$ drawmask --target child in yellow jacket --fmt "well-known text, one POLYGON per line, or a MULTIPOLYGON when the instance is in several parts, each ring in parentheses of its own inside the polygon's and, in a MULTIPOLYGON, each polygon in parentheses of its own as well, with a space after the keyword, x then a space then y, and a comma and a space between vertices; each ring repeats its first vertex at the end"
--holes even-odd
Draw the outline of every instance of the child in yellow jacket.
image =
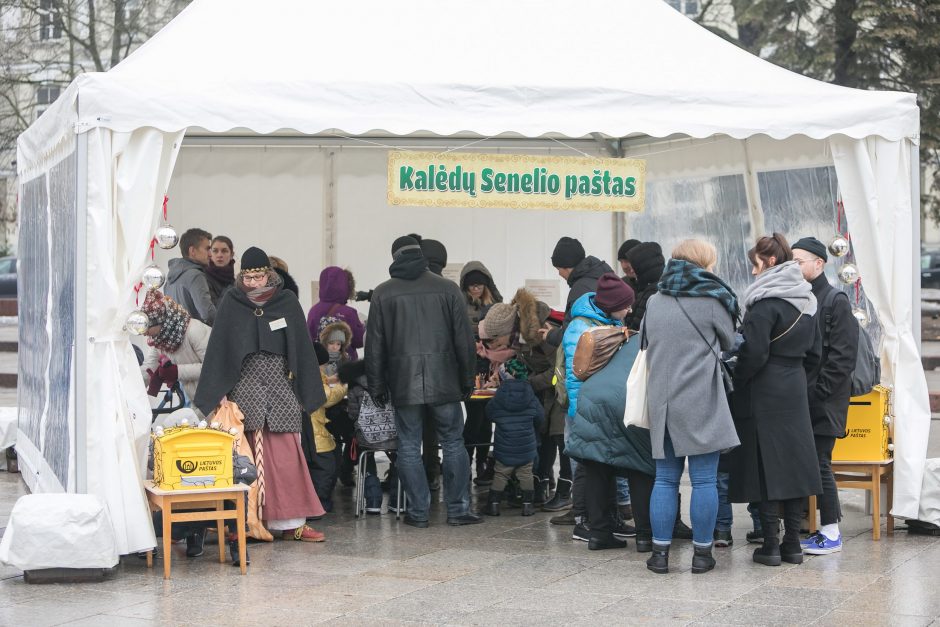
POLYGON ((327 403, 310 414, 315 452, 309 456, 308 463, 313 484, 322 505, 327 512, 333 511, 332 494, 337 481, 336 444, 334 437, 327 429, 326 409, 338 404, 346 397, 347 385, 338 382, 330 383, 334 378, 327 375, 324 371, 329 359, 324 359, 326 351, 318 341, 315 346, 320 366, 320 373, 327 403))

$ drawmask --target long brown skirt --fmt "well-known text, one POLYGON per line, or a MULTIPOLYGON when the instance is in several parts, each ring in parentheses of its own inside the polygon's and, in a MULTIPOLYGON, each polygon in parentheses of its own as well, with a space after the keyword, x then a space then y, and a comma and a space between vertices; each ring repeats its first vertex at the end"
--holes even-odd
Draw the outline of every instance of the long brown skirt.
MULTIPOLYGON (((300 443, 300 434, 291 432, 273 433, 264 427, 263 433, 263 457, 264 491, 262 514, 264 520, 269 521, 322 516, 325 512, 312 484, 300 443)), ((255 431, 245 433, 252 448, 253 455, 257 458, 255 447, 255 431)))

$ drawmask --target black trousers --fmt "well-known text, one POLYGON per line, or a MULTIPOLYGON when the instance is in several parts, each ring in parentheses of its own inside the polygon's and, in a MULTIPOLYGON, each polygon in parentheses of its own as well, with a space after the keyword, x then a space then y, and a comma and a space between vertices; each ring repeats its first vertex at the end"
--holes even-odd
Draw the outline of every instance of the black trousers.
POLYGON ((799 532, 803 514, 805 499, 800 498, 775 501, 764 500, 760 504, 760 514, 764 535, 764 546, 772 546, 778 543, 779 523, 780 514, 782 509, 785 533, 782 541, 792 545, 799 544, 800 538, 799 532))
POLYGON ((587 516, 588 512, 585 497, 586 484, 587 480, 586 469, 580 461, 576 466, 574 472, 571 497, 572 499, 572 509, 571 511, 574 516, 587 516))
POLYGON ((835 442, 835 437, 814 435, 815 444, 823 489, 823 493, 817 500, 820 512, 820 521, 822 525, 835 524, 841 520, 841 510, 837 487, 832 468, 832 453, 835 442))
POLYGON ((478 474, 482 472, 489 449, 489 444, 492 439, 492 423, 486 416, 485 409, 486 401, 471 401, 465 403, 467 415, 463 433, 464 443, 475 444, 479 446, 467 446, 467 451, 472 466, 474 457, 474 451, 476 451, 476 465, 478 474))
MULTIPOLYGON (((324 453, 314 453, 308 461, 308 469, 314 488, 321 503, 327 511, 332 511, 332 496, 337 480, 337 465, 338 457, 335 451, 324 453)), ((336 451, 340 450, 338 444, 336 451)))
POLYGON ((626 475, 630 490, 633 516, 638 538, 645 539, 652 539, 652 532, 650 517, 650 502, 655 478, 639 471, 628 470, 626 475))
POLYGON ((553 436, 547 435, 543 436, 539 454, 540 466, 539 475, 542 479, 546 479, 552 476, 552 472, 557 455, 560 467, 559 472, 559 478, 572 481, 572 474, 570 460, 565 453, 564 442, 564 436, 561 434, 553 436))
POLYGON ((603 463, 591 461, 581 461, 577 466, 575 474, 576 478, 580 472, 583 476, 582 489, 578 490, 582 495, 588 519, 588 525, 592 533, 604 534, 612 532, 616 501, 616 476, 614 467, 603 463))

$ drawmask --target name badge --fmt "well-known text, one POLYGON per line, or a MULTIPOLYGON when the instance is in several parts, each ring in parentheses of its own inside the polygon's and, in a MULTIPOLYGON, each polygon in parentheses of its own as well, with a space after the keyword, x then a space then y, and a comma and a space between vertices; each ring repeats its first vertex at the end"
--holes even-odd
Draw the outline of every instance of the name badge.
POLYGON ((270 325, 270 330, 274 331, 286 328, 287 324, 285 318, 280 318, 269 323, 270 325))

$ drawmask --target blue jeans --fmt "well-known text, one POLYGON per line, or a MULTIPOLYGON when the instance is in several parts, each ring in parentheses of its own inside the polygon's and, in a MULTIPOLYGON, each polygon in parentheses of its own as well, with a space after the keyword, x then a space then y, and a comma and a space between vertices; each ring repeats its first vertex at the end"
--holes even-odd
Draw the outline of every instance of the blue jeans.
MULTIPOLYGON (((651 510, 650 515, 654 542, 658 544, 671 544, 673 530, 677 514, 679 483, 685 464, 685 457, 677 457, 667 430, 664 439, 665 459, 656 459, 656 476, 651 499, 651 510)), ((689 474, 693 489, 690 507, 694 543, 701 546, 712 544, 718 508, 717 473, 719 450, 712 453, 688 456, 689 474)))
POLYGON ((430 492, 421 454, 424 408, 426 407, 435 426, 443 453, 442 477, 448 517, 460 516, 469 512, 470 498, 469 490, 470 468, 463 438, 463 413, 458 402, 436 405, 397 406, 396 417, 399 445, 396 464, 399 476, 408 499, 408 514, 414 519, 423 521, 428 519, 430 506, 430 492))
POLYGON ((732 506, 729 500, 728 494, 730 473, 718 471, 717 476, 718 508, 715 529, 719 531, 730 531, 733 525, 733 515, 732 506))
POLYGON ((629 489, 629 485, 625 477, 616 477, 617 499, 617 505, 622 506, 631 504, 631 498, 629 489))

